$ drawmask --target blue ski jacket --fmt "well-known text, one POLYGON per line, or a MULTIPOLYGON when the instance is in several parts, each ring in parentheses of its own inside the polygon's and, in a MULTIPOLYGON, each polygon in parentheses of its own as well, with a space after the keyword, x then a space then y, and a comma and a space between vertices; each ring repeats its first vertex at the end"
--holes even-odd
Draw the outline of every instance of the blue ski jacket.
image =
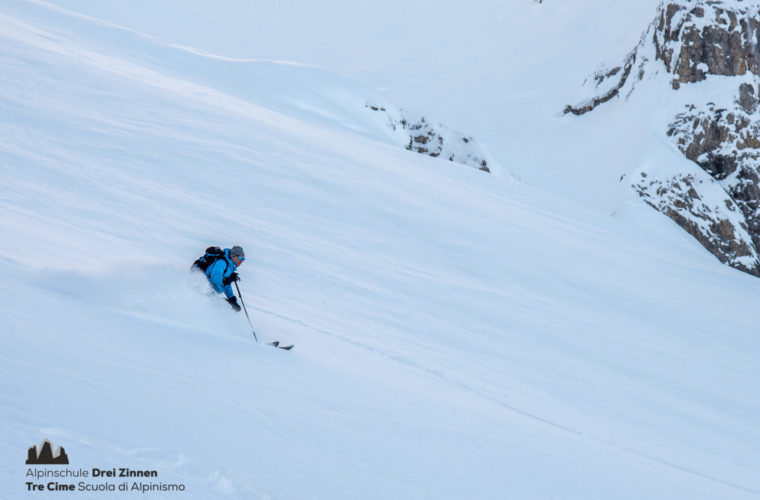
POLYGON ((224 258, 221 258, 208 267, 206 274, 209 281, 212 287, 216 292, 225 294, 226 298, 234 297, 234 293, 230 284, 224 286, 223 279, 230 276, 236 270, 236 266, 231 260, 229 255, 230 249, 226 248, 224 251, 224 258))

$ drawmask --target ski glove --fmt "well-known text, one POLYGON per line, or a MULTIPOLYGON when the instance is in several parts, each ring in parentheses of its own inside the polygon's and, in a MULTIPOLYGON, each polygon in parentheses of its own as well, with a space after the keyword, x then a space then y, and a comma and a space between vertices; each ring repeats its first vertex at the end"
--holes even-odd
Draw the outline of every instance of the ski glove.
POLYGON ((228 277, 224 278, 223 279, 223 283, 224 285, 228 285, 234 282, 241 280, 236 272, 232 272, 228 277))
POLYGON ((237 300, 235 296, 228 298, 227 301, 236 312, 239 312, 241 309, 240 305, 237 302, 237 300))

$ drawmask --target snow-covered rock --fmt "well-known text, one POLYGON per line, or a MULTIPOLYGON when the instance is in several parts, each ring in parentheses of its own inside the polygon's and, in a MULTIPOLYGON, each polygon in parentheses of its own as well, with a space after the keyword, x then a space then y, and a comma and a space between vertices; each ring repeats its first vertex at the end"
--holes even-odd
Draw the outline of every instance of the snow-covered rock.
POLYGON ((662 3, 654 19, 636 46, 619 66, 597 70, 585 83, 591 97, 575 105, 566 106, 565 113, 582 115, 613 99, 629 97, 643 80, 653 80, 662 87, 668 85, 686 100, 663 132, 674 141, 679 150, 711 176, 717 184, 701 179, 693 172, 681 172, 668 179, 636 178, 631 186, 650 204, 673 219, 723 262, 756 275, 760 275, 758 252, 760 245, 760 116, 758 109, 760 85, 760 5, 739 0, 713 1, 670 0, 662 3), (705 204, 704 199, 715 200, 715 186, 720 187, 723 199, 705 204), (699 92, 707 84, 710 92, 699 92))
POLYGON ((387 119, 386 125, 402 140, 404 145, 407 150, 433 157, 440 158, 470 166, 486 172, 491 172, 489 165, 496 163, 483 148, 473 137, 462 134, 450 128, 439 122, 432 122, 421 114, 402 110, 396 110, 368 103, 364 106, 370 110, 384 114, 387 119))

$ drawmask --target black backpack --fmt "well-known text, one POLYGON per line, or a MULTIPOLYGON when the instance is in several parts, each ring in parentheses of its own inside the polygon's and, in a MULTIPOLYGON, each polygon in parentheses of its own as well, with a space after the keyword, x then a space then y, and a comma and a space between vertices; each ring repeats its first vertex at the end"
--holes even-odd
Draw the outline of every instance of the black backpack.
POLYGON ((219 247, 208 247, 205 251, 204 255, 197 259, 191 266, 191 270, 199 270, 205 273, 208 268, 215 262, 220 259, 224 259, 224 250, 219 247))

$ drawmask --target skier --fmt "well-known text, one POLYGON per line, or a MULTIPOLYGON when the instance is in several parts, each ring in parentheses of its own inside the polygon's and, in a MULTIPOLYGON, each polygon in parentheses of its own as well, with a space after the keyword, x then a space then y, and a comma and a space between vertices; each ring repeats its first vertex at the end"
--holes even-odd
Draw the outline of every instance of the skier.
POLYGON ((240 280, 236 270, 245 260, 245 255, 243 249, 239 246, 234 246, 231 248, 222 250, 220 247, 209 247, 206 251, 205 255, 198 259, 193 265, 193 269, 204 271, 212 288, 219 293, 224 293, 226 300, 235 311, 239 312, 241 308, 233 291, 231 285, 232 283, 240 280))

